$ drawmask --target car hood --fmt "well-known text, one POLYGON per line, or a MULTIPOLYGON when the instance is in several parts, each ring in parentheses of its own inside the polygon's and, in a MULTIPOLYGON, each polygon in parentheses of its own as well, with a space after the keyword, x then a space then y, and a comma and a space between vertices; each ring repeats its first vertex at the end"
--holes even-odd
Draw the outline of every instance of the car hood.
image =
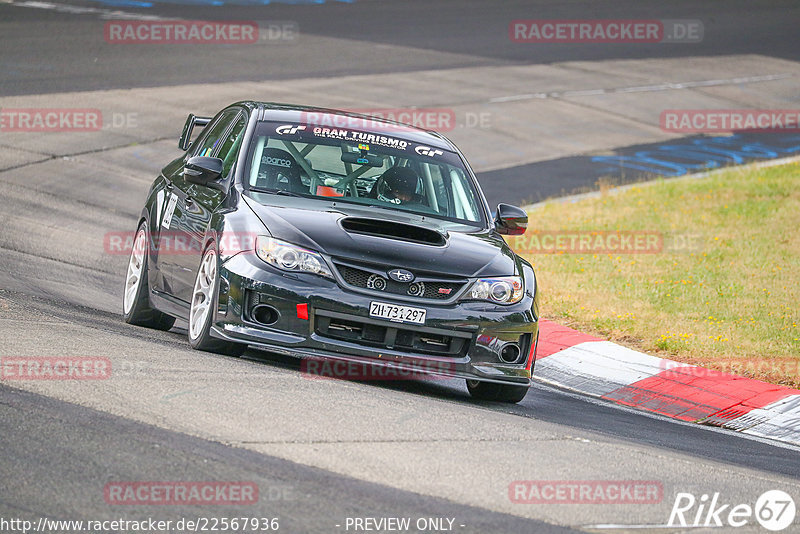
POLYGON ((485 230, 469 233, 452 231, 452 223, 418 215, 339 202, 283 196, 247 191, 242 197, 273 237, 321 252, 337 259, 372 263, 391 268, 395 267, 464 277, 487 276, 505 276, 517 274, 515 256, 502 238, 495 232, 485 230), (441 242, 435 245, 409 241, 401 237, 393 237, 370 231, 371 226, 392 228, 432 237, 437 235, 441 242), (352 228, 351 221, 355 221, 367 227, 352 228))

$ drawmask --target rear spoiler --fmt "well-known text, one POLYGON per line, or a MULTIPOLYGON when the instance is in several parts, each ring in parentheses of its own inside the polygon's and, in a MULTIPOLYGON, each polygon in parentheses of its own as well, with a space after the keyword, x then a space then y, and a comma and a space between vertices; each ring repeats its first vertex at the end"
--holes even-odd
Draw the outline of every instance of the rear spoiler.
POLYGON ((195 125, 205 126, 213 119, 210 117, 200 117, 193 114, 189 114, 184 126, 178 145, 179 148, 184 151, 188 150, 191 146, 191 136, 195 125))

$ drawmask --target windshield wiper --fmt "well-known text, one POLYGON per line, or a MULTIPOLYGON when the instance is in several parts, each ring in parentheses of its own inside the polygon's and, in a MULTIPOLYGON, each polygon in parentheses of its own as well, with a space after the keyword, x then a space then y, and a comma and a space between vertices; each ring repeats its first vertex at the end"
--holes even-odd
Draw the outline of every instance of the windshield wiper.
POLYGON ((403 210, 396 207, 397 205, 392 206, 381 203, 382 204, 364 204, 365 206, 388 210, 408 213, 410 211, 408 210, 403 210))
POLYGON ((261 192, 271 194, 287 196, 300 197, 308 197, 302 194, 287 190, 280 189, 266 188, 254 187, 250 187, 249 190, 257 192, 261 192))

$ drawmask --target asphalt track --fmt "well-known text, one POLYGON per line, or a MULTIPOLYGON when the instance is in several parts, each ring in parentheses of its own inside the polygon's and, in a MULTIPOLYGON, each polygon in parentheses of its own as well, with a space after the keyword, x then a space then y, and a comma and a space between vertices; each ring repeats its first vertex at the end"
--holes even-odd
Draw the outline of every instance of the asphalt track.
POLYGON ((69 4, 113 11, 202 20, 294 21, 300 26, 300 38, 260 54, 243 53, 233 45, 215 51, 212 59, 204 47, 186 46, 167 54, 143 54, 140 47, 108 47, 100 32, 92 32, 96 17, 69 21, 61 11, 49 9, 6 9, 2 24, 4 45, 0 58, 4 73, 0 93, 5 95, 218 82, 351 75, 488 65, 543 64, 577 60, 585 61, 755 54, 796 61, 799 39, 795 30, 800 7, 791 0, 755 3, 743 0, 696 2, 685 0, 667 3, 630 0, 608 3, 454 0, 431 2, 423 0, 361 0, 350 3, 331 1, 318 5, 274 3, 268 6, 238 5, 233 1, 222 7, 208 6, 206 2, 158 3, 151 9, 128 8, 125 2, 73 2, 69 4), (703 21, 704 40, 695 44, 613 44, 606 46, 575 44, 509 45, 508 24, 512 19, 694 19, 703 21))
MULTIPOLYGON (((575 4, 362 1, 350 4, 195 7, 161 5, 132 12, 199 19, 223 18, 297 21, 302 40, 258 49, 171 47, 163 54, 152 48, 108 46, 102 39, 102 21, 117 14, 65 13, 63 8, 0 5, 1 107, 100 107, 105 111, 137 114, 137 126, 85 135, 1 133, 0 336, 3 356, 108 356, 117 372, 103 382, 5 382, 0 386, 1 518, 111 519, 121 517, 278 516, 284 532, 341 532, 346 517, 451 517, 460 532, 626 531, 597 525, 664 525, 677 492, 720 493, 725 502, 753 504, 763 490, 782 489, 800 500, 798 449, 622 409, 538 384, 517 406, 471 402, 462 383, 450 381, 362 383, 305 379, 296 361, 250 350, 242 360, 190 351, 181 326, 165 334, 124 325, 118 311, 126 258, 102 248, 104 232, 132 230, 143 195, 160 165, 174 155, 174 137, 187 111, 209 112, 248 92, 354 107, 451 106, 458 114, 491 110, 492 128, 456 128, 451 135, 487 177, 490 198, 520 201, 593 187, 600 174, 589 163, 593 155, 642 150, 688 140, 660 132, 644 114, 653 101, 684 108, 713 99, 780 108, 797 107, 797 3, 764 3, 752 17, 753 3, 575 4), (700 45, 530 46, 508 44, 507 21, 516 18, 647 18, 702 19, 706 37, 700 45), (239 507, 111 506, 103 500, 103 487, 108 481, 249 480, 260 486, 259 504, 239 507), (664 499, 658 504, 517 504, 510 501, 507 488, 515 480, 657 480, 664 486, 664 499), (621 87, 667 80, 703 79, 786 75, 777 81, 730 82, 710 91, 645 92, 640 100, 546 98, 542 108, 488 107, 490 98, 524 93, 621 87), (575 135, 553 130, 560 122, 586 125, 575 135), (552 176, 534 184, 522 178, 527 172, 552 176), (494 159, 494 153, 509 145, 517 148, 494 159), (530 131, 511 121, 519 113, 530 131)), ((786 138, 760 138, 759 142, 792 147, 786 138)), ((115 11, 108 5, 86 2, 74 5, 115 11)), ((763 532, 756 523, 739 532, 763 532)))

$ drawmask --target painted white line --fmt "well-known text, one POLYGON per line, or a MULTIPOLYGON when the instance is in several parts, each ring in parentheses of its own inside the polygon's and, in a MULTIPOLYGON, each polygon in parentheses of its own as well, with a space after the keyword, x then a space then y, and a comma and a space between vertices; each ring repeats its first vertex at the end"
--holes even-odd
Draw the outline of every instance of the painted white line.
POLYGON ((501 103, 532 99, 560 98, 574 96, 588 96, 618 93, 655 92, 671 90, 679 90, 726 85, 734 85, 772 81, 792 77, 792 74, 785 73, 756 76, 681 82, 667 82, 659 84, 603 89, 592 89, 555 92, 522 94, 491 98, 488 103, 501 103))
POLYGON ((553 382, 585 390, 593 394, 604 395, 670 369, 693 366, 653 356, 607 341, 591 341, 577 344, 537 361, 535 374, 544 379, 553 382))
POLYGON ((103 19, 147 20, 171 20, 160 16, 143 14, 123 11, 89 7, 77 6, 32 0, 17 2, 12 0, 4 2, 19 7, 51 10, 53 11, 78 15, 93 14, 98 15, 103 19))
POLYGON ((794 75, 787 73, 782 74, 777 74, 757 76, 741 77, 702 81, 689 82, 674 84, 672 88, 677 89, 733 84, 753 83, 777 80, 791 77, 794 75))
POLYGON ((619 404, 585 392, 569 387, 554 383, 541 377, 534 373, 533 379, 539 387, 551 389, 571 398, 587 403, 665 422, 685 426, 734 437, 789 450, 800 452, 800 444, 779 441, 755 435, 750 435, 714 426, 700 425, 666 416, 661 414, 619 404))
POLYGON ((563 97, 578 96, 591 96, 595 95, 604 94, 607 92, 605 89, 590 89, 588 90, 571 90, 562 92, 561 94, 563 97))
POLYGON ((497 103, 533 99, 543 99, 548 98, 548 93, 533 93, 531 94, 526 94, 492 98, 488 101, 491 103, 497 103))
MULTIPOLYGON (((615 391, 670 369, 695 366, 653 356, 607 341, 590 341, 577 344, 537 361, 533 377, 537 382, 596 398, 601 398, 615 391)), ((737 431, 739 436, 745 435, 754 436, 793 445, 800 445, 800 395, 790 395, 761 408, 752 410, 744 415, 721 424, 704 425, 701 420, 701 426, 737 431)))
MULTIPOLYGON (((782 440, 800 445, 800 395, 791 395, 760 409, 753 410, 738 420, 733 420, 730 425, 734 428, 736 424, 749 421, 754 423, 742 431, 748 434, 782 440)), ((729 428, 727 424, 722 427, 729 428)))
POLYGON ((647 525, 645 524, 639 525, 607 524, 599 524, 595 525, 585 525, 581 528, 602 530, 607 529, 678 529, 675 531, 681 531, 694 528, 698 529, 701 528, 707 529, 714 528, 721 528, 721 527, 698 525, 679 526, 673 525, 647 525))
POLYGON ((682 86, 684 84, 665 83, 654 85, 638 86, 619 88, 608 91, 610 93, 624 93, 647 92, 656 92, 673 89, 682 89, 689 88, 682 86))

